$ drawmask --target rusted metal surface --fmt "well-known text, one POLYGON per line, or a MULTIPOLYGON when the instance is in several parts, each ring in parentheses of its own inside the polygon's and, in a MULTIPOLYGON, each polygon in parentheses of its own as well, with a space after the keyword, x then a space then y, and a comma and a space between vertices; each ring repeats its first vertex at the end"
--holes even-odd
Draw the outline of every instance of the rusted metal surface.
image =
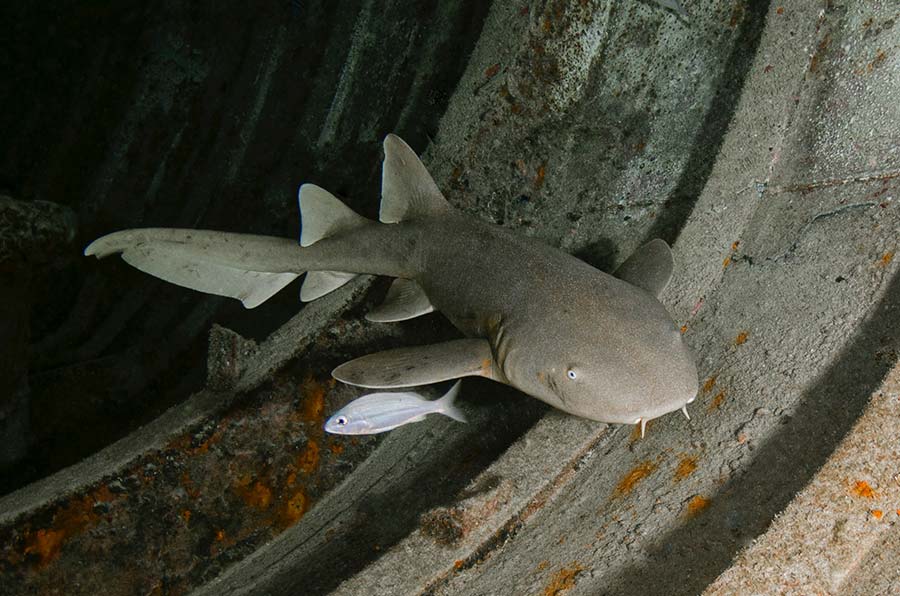
POLYGON ((312 505, 372 450, 377 440, 373 437, 346 439, 323 434, 324 415, 347 400, 347 390, 336 390, 328 370, 314 369, 304 359, 279 372, 262 388, 244 397, 220 417, 209 419, 101 481, 27 514, 0 531, 0 594, 84 594, 184 594, 299 521, 312 505))

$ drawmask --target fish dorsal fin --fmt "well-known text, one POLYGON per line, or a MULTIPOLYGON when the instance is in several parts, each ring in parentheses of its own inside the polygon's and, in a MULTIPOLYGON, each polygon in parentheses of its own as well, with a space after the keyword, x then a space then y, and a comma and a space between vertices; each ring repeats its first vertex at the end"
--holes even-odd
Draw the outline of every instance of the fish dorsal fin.
POLYGON ((399 278, 394 280, 388 291, 383 303, 368 313, 365 318, 370 321, 383 323, 404 321, 433 312, 435 309, 422 288, 413 280, 399 278))
POLYGON ((344 383, 368 388, 385 389, 419 386, 469 376, 481 376, 504 382, 505 378, 495 363, 489 342, 484 339, 461 339, 431 345, 394 349, 367 355, 342 364, 331 373, 333 377, 344 383))
MULTIPOLYGON (((301 220, 301 232, 300 243, 302 247, 307 247, 327 237, 339 232, 366 225, 369 221, 357 214, 329 192, 313 184, 304 184, 299 188, 298 198, 301 220)), ((357 275, 338 271, 309 271, 302 284, 300 297, 303 302, 309 302, 325 295, 344 285, 357 275)))
POLYGON ((322 239, 341 231, 365 225, 369 221, 353 211, 329 192, 313 184, 303 184, 300 188, 298 194, 298 200, 301 217, 301 230, 300 243, 301 247, 307 247, 322 239))
POLYGON ((674 264, 672 253, 667 243, 661 239, 654 239, 635 250, 615 271, 613 275, 658 297, 670 280, 673 272, 674 264))
POLYGON ((384 223, 394 223, 422 216, 433 215, 448 211, 450 207, 431 176, 414 151, 402 139, 390 133, 385 139, 383 144, 385 155, 382 176, 382 197, 379 216, 380 221, 384 223))

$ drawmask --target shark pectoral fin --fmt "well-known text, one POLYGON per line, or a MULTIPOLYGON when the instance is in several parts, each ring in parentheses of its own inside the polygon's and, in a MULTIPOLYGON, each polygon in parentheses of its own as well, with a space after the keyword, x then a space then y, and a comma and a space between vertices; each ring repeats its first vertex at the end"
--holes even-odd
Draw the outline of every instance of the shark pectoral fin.
POLYGON ((379 220, 384 223, 394 223, 424 215, 432 215, 451 210, 451 208, 427 170, 413 150, 402 139, 390 133, 385 139, 383 144, 385 155, 382 176, 382 199, 380 207, 379 220))
POLYGON ((301 287, 300 297, 302 302, 309 302, 317 299, 344 285, 357 276, 357 274, 337 271, 309 271, 306 276, 301 287))
POLYGON ((368 355, 350 361, 336 368, 332 374, 334 378, 348 384, 369 388, 380 389, 398 388, 424 385, 469 376, 480 376, 497 380, 493 356, 489 342, 483 339, 462 339, 432 345, 395 349, 368 355))
POLYGON ((654 239, 635 250, 615 271, 613 275, 658 297, 668 283, 671 278, 674 266, 671 250, 666 242, 660 239, 654 239))
POLYGON ((142 271, 174 284, 207 293, 240 299, 246 308, 254 308, 269 298, 298 277, 299 273, 255 271, 201 260, 182 244, 151 243, 125 248, 122 252, 122 259, 132 266, 142 271))
POLYGON ((435 309, 422 288, 413 280, 399 278, 394 280, 388 291, 383 303, 364 316, 368 321, 387 323, 407 320, 433 312, 435 309))

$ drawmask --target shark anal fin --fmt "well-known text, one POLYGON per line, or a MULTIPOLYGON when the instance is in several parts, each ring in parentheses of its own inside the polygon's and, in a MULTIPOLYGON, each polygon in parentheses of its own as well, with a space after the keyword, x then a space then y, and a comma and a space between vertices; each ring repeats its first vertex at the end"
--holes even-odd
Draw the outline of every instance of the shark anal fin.
POLYGON ((480 376, 502 381, 502 375, 497 374, 490 344, 486 339, 460 339, 437 344, 415 347, 400 348, 367 355, 338 366, 332 373, 334 378, 347 384, 376 389, 385 389, 418 386, 469 376, 480 376))
POLYGON ((385 139, 383 144, 385 155, 382 174, 382 198, 379 216, 380 221, 384 223, 394 223, 424 215, 433 215, 450 210, 450 206, 438 188, 432 177, 413 150, 402 139, 390 133, 385 139))
POLYGON ((407 320, 433 312, 435 309, 422 288, 413 280, 398 278, 392 283, 382 304, 372 310, 366 315, 366 319, 375 322, 395 322, 407 320))
POLYGON ((358 274, 336 271, 308 271, 301 287, 300 297, 302 302, 309 302, 317 299, 337 289, 356 277, 358 274))
POLYGON ((667 243, 660 239, 654 239, 635 250, 615 271, 613 275, 658 297, 671 279, 674 263, 671 251, 667 243))

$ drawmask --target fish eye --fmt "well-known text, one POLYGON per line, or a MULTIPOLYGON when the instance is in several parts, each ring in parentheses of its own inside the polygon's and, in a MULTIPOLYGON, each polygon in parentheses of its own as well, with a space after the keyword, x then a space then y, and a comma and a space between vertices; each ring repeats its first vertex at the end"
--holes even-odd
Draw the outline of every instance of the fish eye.
POLYGON ((570 369, 566 372, 567 376, 570 380, 574 380, 577 378, 577 374, 574 369, 570 369))
POLYGON ((336 421, 337 425, 342 426, 346 425, 348 421, 346 417, 345 416, 341 416, 336 419, 336 421))

